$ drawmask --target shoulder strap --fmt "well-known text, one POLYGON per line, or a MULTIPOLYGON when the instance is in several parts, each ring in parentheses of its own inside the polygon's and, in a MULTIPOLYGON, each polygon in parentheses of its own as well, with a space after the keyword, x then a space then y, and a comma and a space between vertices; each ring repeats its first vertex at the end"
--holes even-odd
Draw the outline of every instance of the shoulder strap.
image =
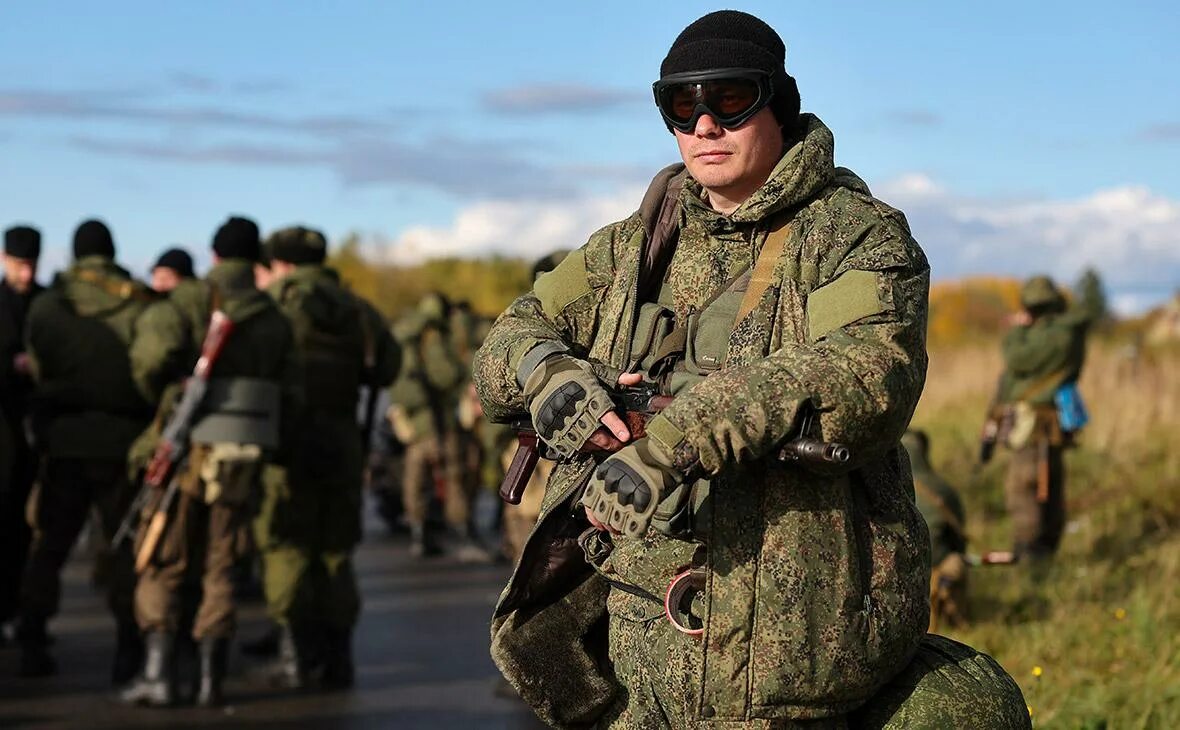
POLYGON ((662 279, 673 252, 679 224, 679 194, 688 176, 687 167, 682 163, 677 163, 664 168, 654 177, 645 194, 639 210, 645 231, 644 248, 639 275, 639 301, 646 301, 653 287, 662 279))
POLYGON ((768 232, 754 266, 750 282, 742 301, 735 319, 735 325, 743 319, 756 308, 763 295, 774 283, 773 274, 778 260, 785 249, 785 245, 790 236, 790 226, 784 222, 768 232))
POLYGON ((99 287, 111 295, 123 300, 132 300, 144 302, 151 302, 154 296, 143 286, 132 279, 115 279, 100 272, 88 269, 79 269, 75 275, 81 280, 99 287))

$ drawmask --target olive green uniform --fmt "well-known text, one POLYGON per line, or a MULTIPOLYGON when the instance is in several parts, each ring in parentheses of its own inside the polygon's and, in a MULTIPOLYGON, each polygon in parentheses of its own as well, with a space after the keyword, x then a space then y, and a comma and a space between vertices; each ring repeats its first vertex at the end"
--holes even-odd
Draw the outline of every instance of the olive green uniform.
MULTIPOLYGON (((238 444, 194 443, 186 464, 181 466, 177 504, 149 566, 141 575, 136 589, 136 614, 142 632, 174 634, 179 629, 181 588, 188 579, 199 579, 202 592, 191 634, 197 640, 229 638, 236 628, 231 568, 249 547, 247 531, 264 459, 274 456, 261 450, 229 456, 238 444)), ((298 404, 298 370, 290 327, 267 295, 254 289, 252 263, 230 258, 215 265, 204 281, 185 282, 166 300, 153 305, 143 316, 130 353, 136 382, 146 396, 159 397, 193 369, 214 307, 224 310, 233 327, 210 375, 211 381, 247 378, 273 383, 280 387, 280 418, 287 419, 298 404)), ((164 494, 159 489, 144 514, 150 515, 164 494)), ((148 523, 144 520, 136 543, 139 547, 148 523)))
MULTIPOLYGON (((124 464, 128 447, 151 418, 151 408, 134 386, 127 351, 136 321, 151 297, 148 289, 105 256, 85 256, 57 276, 52 286, 31 305, 26 334, 36 382, 32 406, 33 429, 44 461, 42 476, 30 507, 34 533, 21 592, 21 632, 24 638, 39 641, 46 620, 57 612, 60 593, 60 572, 93 506, 104 541, 110 542, 132 498, 124 464)), ((130 550, 125 544, 117 553, 104 557, 109 561, 107 593, 121 636, 135 636, 132 603, 134 580, 130 550)))
POLYGON ((460 517, 465 525, 467 516, 460 483, 455 477, 457 469, 447 467, 445 456, 448 451, 455 453, 453 435, 457 428, 453 393, 464 377, 463 369, 451 346, 443 314, 421 307, 399 319, 394 331, 403 352, 404 364, 390 391, 395 434, 405 446, 402 487, 406 519, 411 525, 420 527, 425 521, 430 495, 437 490, 436 482, 442 482, 442 495, 447 505, 449 523, 460 517))
POLYGON ((1105 307, 1097 277, 1089 272, 1082 280, 1076 300, 1068 307, 1064 297, 1046 276, 1030 279, 1021 291, 1022 305, 1035 316, 1031 324, 1010 329, 1002 344, 1005 369, 1000 381, 993 416, 1006 423, 1003 436, 1012 453, 1005 482, 1006 503, 1012 520, 1014 551, 1018 556, 1043 557, 1052 555, 1059 545, 1065 523, 1065 477, 1063 453, 1073 437, 1061 431, 1055 396, 1062 386, 1078 382, 1084 362, 1086 335, 1105 307))
POLYGON ((399 363, 398 349, 380 315, 368 303, 342 288, 335 273, 321 265, 307 264, 271 285, 269 291, 292 326, 303 369, 304 408, 292 443, 292 461, 286 474, 268 473, 265 479, 268 493, 263 509, 265 543, 262 548, 268 609, 273 619, 283 625, 317 626, 330 633, 349 634, 360 611, 360 598, 352 565, 352 552, 361 537, 363 462, 362 436, 356 418, 360 386, 385 387, 395 378, 399 363))

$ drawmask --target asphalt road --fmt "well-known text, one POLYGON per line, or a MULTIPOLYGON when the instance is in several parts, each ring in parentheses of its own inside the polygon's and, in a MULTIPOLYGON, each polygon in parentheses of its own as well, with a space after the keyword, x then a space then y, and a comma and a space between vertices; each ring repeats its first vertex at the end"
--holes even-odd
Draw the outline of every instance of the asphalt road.
MULTIPOLYGON (((102 597, 89 587, 89 562, 79 557, 66 570, 62 613, 50 624, 61 672, 54 678, 34 680, 16 678, 17 651, 11 646, 0 648, 0 728, 254 727, 297 730, 316 728, 479 728, 521 730, 543 727, 519 701, 496 696, 492 690, 498 674, 487 653, 490 610, 508 574, 507 566, 465 566, 445 556, 420 563, 408 558, 406 538, 390 537, 375 520, 370 520, 367 538, 356 556, 364 605, 355 640, 358 685, 351 691, 331 694, 297 694, 270 689, 257 675, 258 660, 244 656, 234 647, 226 689, 229 706, 215 711, 189 707, 161 710, 122 707, 113 700, 108 676, 115 631, 102 597)), ((265 629, 262 605, 245 605, 239 613, 239 637, 252 638, 265 629)))

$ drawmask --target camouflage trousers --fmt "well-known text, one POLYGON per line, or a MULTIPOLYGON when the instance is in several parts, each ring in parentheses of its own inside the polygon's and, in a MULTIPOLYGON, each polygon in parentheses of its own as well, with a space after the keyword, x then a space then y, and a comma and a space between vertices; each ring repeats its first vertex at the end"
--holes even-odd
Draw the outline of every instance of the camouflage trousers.
MULTIPOLYGON (((249 512, 245 505, 216 502, 208 504, 201 498, 182 491, 177 495, 175 511, 170 517, 152 562, 140 576, 135 591, 135 613, 141 631, 176 633, 185 622, 182 618, 189 586, 199 586, 200 596, 193 621, 192 636, 198 641, 207 638, 229 638, 235 631, 235 603, 233 593, 233 569, 237 560, 248 552, 250 546, 248 532, 249 512)), ((147 525, 142 522, 136 543, 138 549, 147 525)), ((153 496, 158 501, 162 496, 162 490, 153 496)))
MULTIPOLYGON (((104 545, 108 545, 132 500, 124 463, 118 461, 66 458, 51 458, 46 461, 41 480, 29 502, 29 517, 34 531, 21 589, 20 621, 30 624, 41 623, 58 612, 61 586, 60 573, 93 508, 104 545)), ((97 558, 106 563, 108 605, 120 626, 134 627, 133 596, 135 578, 130 547, 125 543, 117 553, 106 551, 97 558)))
MULTIPOLYGON (((600 727, 621 730, 658 730, 694 727, 700 722, 693 707, 702 669, 702 653, 700 639, 677 631, 665 618, 661 606, 649 601, 650 610, 646 618, 640 619, 633 614, 625 617, 612 613, 609 618, 609 656, 622 689, 616 702, 609 708, 600 722, 600 727)), ((712 722, 708 727, 761 728, 767 730, 839 730, 849 727, 843 717, 804 721, 777 719, 758 719, 741 722, 712 722)), ((638 599, 627 597, 624 602, 633 606, 638 599)))
POLYGON ((412 524, 420 524, 425 521, 431 495, 437 495, 443 500, 445 519, 448 525, 457 528, 464 528, 471 517, 471 508, 479 487, 479 445, 477 440, 467 432, 460 432, 456 430, 446 434, 441 440, 435 437, 427 437, 408 444, 404 455, 402 489, 406 520, 412 524))
POLYGON ((1031 444, 1012 451, 1005 483, 1005 496, 1007 508, 1012 521, 1014 552, 1021 556, 1046 557, 1055 553, 1060 542, 1065 523, 1065 479, 1062 446, 1051 445, 1042 453, 1042 448, 1036 440, 1031 444), (1047 493, 1045 501, 1038 500, 1038 489, 1042 479, 1046 479, 1047 493))

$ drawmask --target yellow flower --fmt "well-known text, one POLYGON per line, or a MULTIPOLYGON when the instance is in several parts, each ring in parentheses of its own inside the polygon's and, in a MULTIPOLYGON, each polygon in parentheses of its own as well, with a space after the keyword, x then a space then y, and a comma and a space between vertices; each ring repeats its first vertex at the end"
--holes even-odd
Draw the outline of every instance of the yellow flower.
POLYGON ((1116 620, 1121 621, 1125 619, 1127 615, 1126 609, 1120 607, 1115 610, 1113 614, 1116 620))
POLYGON ((1034 677, 1039 678, 1043 675, 1043 670, 1041 666, 1037 665, 1032 668, 1032 673, 1034 677))

